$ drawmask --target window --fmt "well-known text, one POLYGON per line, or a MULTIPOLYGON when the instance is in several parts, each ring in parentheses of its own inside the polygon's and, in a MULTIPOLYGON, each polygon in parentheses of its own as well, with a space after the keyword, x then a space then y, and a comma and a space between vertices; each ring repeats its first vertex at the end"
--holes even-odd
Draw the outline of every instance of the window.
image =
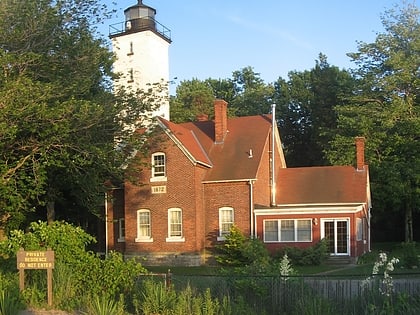
POLYGON ((172 208, 168 210, 168 236, 167 241, 184 241, 182 230, 182 210, 178 208, 172 208))
POLYGON ((135 241, 138 242, 149 242, 153 241, 152 237, 151 236, 151 219, 150 210, 144 209, 142 209, 137 211, 137 236, 135 241))
POLYGON ((223 208, 219 208, 219 235, 218 240, 225 240, 225 236, 229 234, 234 222, 234 209, 230 207, 221 207, 223 208))
POLYGON ((275 220, 264 221, 264 240, 267 242, 274 242, 278 241, 279 229, 278 222, 279 221, 275 220))
POLYGON ((292 219, 288 220, 264 220, 264 242, 310 242, 312 239, 312 219, 292 219))
POLYGON ((166 181, 166 157, 164 153, 160 152, 152 154, 152 176, 151 181, 166 181))
POLYGON ((120 218, 119 220, 118 218, 118 237, 117 241, 120 242, 125 242, 125 220, 124 218, 120 218))
POLYGON ((361 218, 357 218, 356 221, 356 225, 357 237, 357 241, 359 241, 363 240, 363 222, 361 218))

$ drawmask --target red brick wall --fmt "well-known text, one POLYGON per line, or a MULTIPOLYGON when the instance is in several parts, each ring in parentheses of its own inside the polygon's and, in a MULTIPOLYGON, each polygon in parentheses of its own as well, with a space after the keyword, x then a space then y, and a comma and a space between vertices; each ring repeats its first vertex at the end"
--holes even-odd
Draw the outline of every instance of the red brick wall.
POLYGON ((206 247, 212 247, 217 241, 217 237, 219 234, 219 208, 224 207, 230 207, 234 208, 234 224, 242 230, 245 235, 250 235, 250 187, 248 182, 230 182, 226 183, 207 183, 204 185, 205 207, 206 231, 205 230, 206 240, 206 247))
POLYGON ((118 242, 119 232, 118 219, 124 218, 124 189, 115 189, 109 191, 107 195, 107 215, 106 222, 108 230, 108 250, 112 250, 122 252, 124 252, 125 248, 125 243, 121 242, 118 242))
POLYGON ((126 222, 126 249, 127 253, 138 252, 195 252, 200 251, 203 243, 202 237, 197 237, 196 228, 203 229, 202 215, 203 211, 200 205, 200 176, 203 176, 203 171, 192 163, 172 141, 162 142, 162 137, 159 145, 162 149, 155 148, 149 153, 160 152, 165 152, 166 156, 167 176, 167 181, 150 183, 150 178, 151 174, 150 167, 145 167, 141 175, 140 179, 144 184, 140 186, 127 182, 125 186, 125 198, 126 202, 125 206, 126 222), (167 242, 166 239, 168 235, 168 208, 182 208, 183 230, 183 235, 186 242, 167 242), (137 235, 137 209, 148 209, 151 213, 151 225, 153 242, 134 242, 137 235), (166 193, 162 194, 151 194, 151 186, 166 186, 166 193))

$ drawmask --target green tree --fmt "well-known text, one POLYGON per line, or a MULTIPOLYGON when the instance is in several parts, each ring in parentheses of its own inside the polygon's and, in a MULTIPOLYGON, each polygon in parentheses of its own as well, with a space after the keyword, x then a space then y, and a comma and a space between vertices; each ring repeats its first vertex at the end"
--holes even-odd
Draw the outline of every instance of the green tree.
POLYGON ((377 212, 376 219, 382 216, 382 223, 388 221, 389 215, 394 212, 403 213, 405 230, 405 241, 413 241, 413 211, 419 210, 420 200, 420 143, 419 96, 420 40, 419 9, 413 4, 407 4, 402 7, 397 6, 386 11, 381 17, 385 32, 379 33, 373 43, 360 42, 357 52, 348 54, 356 64, 355 76, 359 81, 353 97, 348 100, 348 105, 336 107, 339 120, 337 134, 328 153, 329 160, 334 163, 348 163, 353 160, 349 155, 349 146, 353 144, 353 137, 360 134, 367 138, 366 153, 371 172, 371 181, 375 208, 377 212))
POLYGON ((228 108, 230 116, 244 116, 270 113, 274 89, 273 85, 264 83, 259 74, 255 72, 251 66, 232 72, 232 78, 222 79, 215 79, 209 78, 203 81, 196 79, 182 81, 176 90, 176 95, 171 98, 171 120, 175 122, 183 122, 196 120, 198 115, 205 114, 211 119, 214 115, 213 102, 215 98, 223 99, 228 102, 229 106, 228 108))
POLYGON ((235 87, 235 97, 232 101, 231 107, 232 105, 236 116, 246 116, 264 114, 270 113, 273 100, 274 88, 271 84, 267 84, 260 78, 260 74, 255 72, 252 67, 246 67, 244 68, 233 72, 232 77, 232 81, 235 87))
POLYGON ((170 113, 171 121, 178 123, 189 121, 195 121, 198 115, 206 115, 210 117, 214 116, 214 112, 213 105, 214 97, 212 89, 206 82, 195 79, 188 81, 181 81, 176 90, 176 96, 171 98, 170 103, 170 113))
MULTIPOLYGON (((34 0, 22 1, 4 0, 0 4, 0 119, 0 224, 9 228, 16 228, 24 221, 28 213, 41 206, 44 210, 48 209, 48 219, 53 221, 57 206, 72 205, 76 208, 93 211, 98 205, 99 197, 103 200, 104 183, 108 179, 121 178, 121 164, 131 153, 128 145, 122 150, 115 150, 115 139, 128 144, 133 136, 126 126, 135 125, 141 115, 150 105, 147 95, 140 100, 135 93, 129 94, 122 90, 111 93, 110 78, 114 76, 112 72, 113 57, 104 39, 98 37, 93 26, 109 14, 97 0, 86 1, 74 0, 34 0)), ((66 213, 62 213, 61 217, 67 217, 66 213)))
POLYGON ((320 54, 314 68, 301 72, 293 71, 288 73, 288 82, 280 78, 275 84, 276 95, 275 101, 278 105, 278 120, 287 160, 289 166, 312 166, 329 164, 323 152, 334 135, 337 127, 337 116, 333 109, 342 103, 342 99, 351 95, 354 88, 355 81, 349 72, 330 65, 325 54, 320 54))

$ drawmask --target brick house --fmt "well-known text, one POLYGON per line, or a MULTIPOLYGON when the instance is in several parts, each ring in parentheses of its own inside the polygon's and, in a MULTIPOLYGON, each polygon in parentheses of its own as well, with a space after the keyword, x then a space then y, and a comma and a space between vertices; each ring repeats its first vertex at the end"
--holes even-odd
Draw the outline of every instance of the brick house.
POLYGON ((177 124, 158 117, 159 134, 153 136, 150 142, 150 155, 142 164, 130 165, 129 169, 141 170, 138 175, 141 185, 126 181, 123 188, 110 191, 106 205, 107 223, 107 250, 121 251, 127 257, 142 257, 145 265, 163 264, 168 265, 200 265, 209 261, 214 244, 222 242, 233 224, 240 228, 245 234, 262 240, 272 252, 283 245, 309 247, 325 237, 329 240, 331 254, 356 257, 369 250, 370 195, 368 169, 363 160, 363 139, 358 137, 358 167, 346 166, 295 168, 286 168, 279 133, 271 115, 265 115, 231 118, 227 118, 227 103, 222 100, 215 100, 215 121, 210 121, 202 117, 199 121, 177 124))

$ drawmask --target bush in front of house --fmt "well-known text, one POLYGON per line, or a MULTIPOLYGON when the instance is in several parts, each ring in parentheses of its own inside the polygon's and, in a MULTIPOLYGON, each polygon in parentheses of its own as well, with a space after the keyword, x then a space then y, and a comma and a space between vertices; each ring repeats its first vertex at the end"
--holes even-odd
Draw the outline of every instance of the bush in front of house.
POLYGON ((411 269, 418 268, 419 264, 419 257, 415 242, 405 242, 401 244, 401 256, 400 261, 401 259, 401 265, 405 268, 411 269))
POLYGON ((216 246, 216 261, 221 265, 227 267, 231 267, 229 272, 235 269, 237 273, 248 274, 265 274, 270 273, 273 269, 272 260, 264 244, 259 239, 246 237, 238 227, 232 226, 229 233, 226 237, 224 242, 216 246))
POLYGON ((286 254, 293 265, 304 266, 310 266, 319 265, 323 263, 327 259, 328 255, 328 250, 327 243, 325 238, 316 244, 310 247, 304 248, 292 247, 290 246, 279 249, 274 256, 277 259, 281 259, 286 254))
MULTIPOLYGON (((4 261, 8 272, 16 274, 16 253, 21 248, 28 250, 45 250, 49 248, 55 251, 55 267, 53 271, 54 283, 53 302, 55 307, 66 310, 82 309, 97 297, 103 297, 110 300, 117 300, 121 293, 132 297, 138 275, 148 272, 142 265, 133 260, 124 260, 121 254, 112 251, 105 259, 86 249, 95 239, 80 228, 65 222, 56 221, 51 224, 39 221, 31 223, 27 233, 20 230, 11 231, 7 239, 0 243, 0 255, 4 261), (10 270, 14 263, 14 270, 10 270)), ((25 270, 25 289, 22 295, 27 305, 35 307, 43 307, 46 302, 46 277, 45 270, 25 270)))

